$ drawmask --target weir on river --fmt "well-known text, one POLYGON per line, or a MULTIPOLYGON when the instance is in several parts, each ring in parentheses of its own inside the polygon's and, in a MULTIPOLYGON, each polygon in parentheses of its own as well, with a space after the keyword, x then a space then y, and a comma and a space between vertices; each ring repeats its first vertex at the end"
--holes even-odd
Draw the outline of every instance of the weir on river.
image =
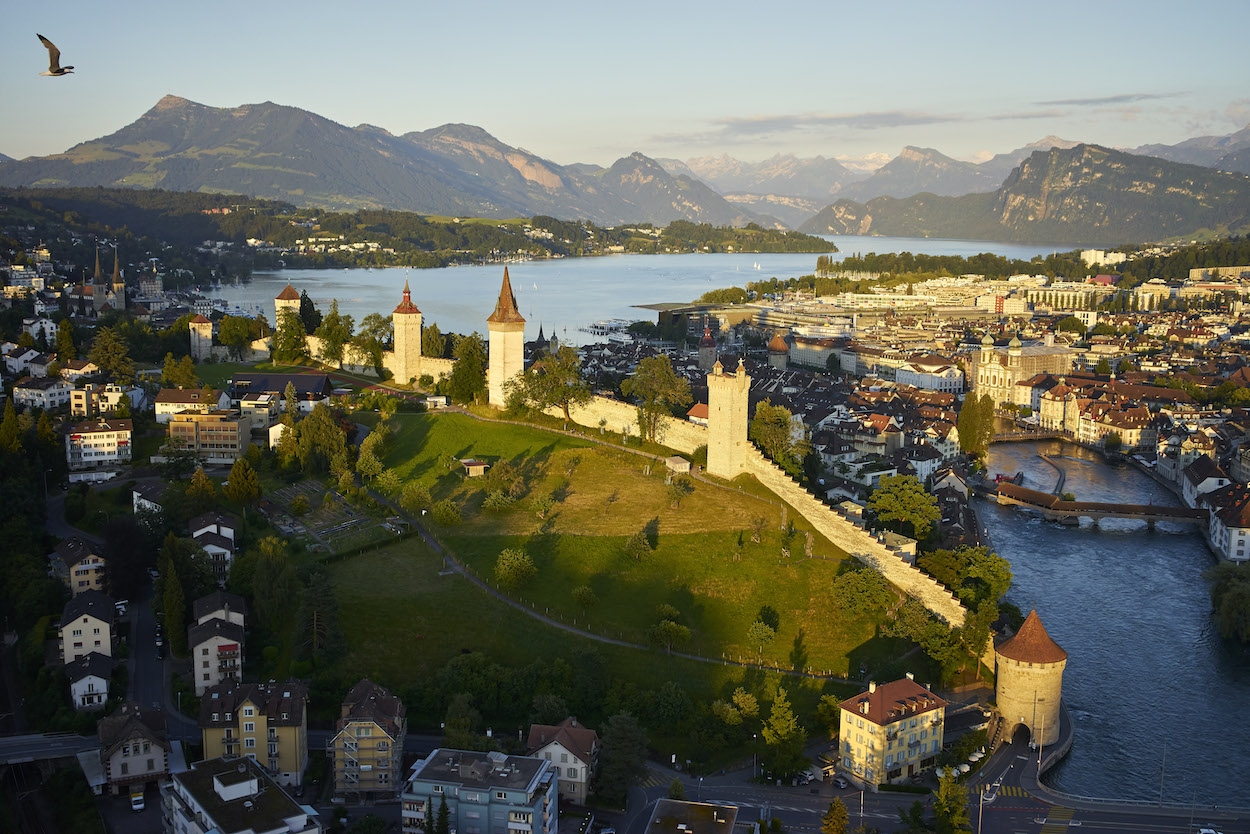
MULTIPOLYGON (((1221 638, 1212 620, 1208 586, 1201 574, 1216 562, 1194 525, 1161 521, 1151 531, 1144 521, 1112 519, 1066 527, 1022 509, 981 501, 975 508, 994 548, 1011 563, 1014 579, 1008 597, 1025 612, 1036 607, 1052 637, 1069 653, 1063 695, 1077 732, 1070 755, 1047 775, 1046 781, 1068 793, 1158 801, 1186 802, 1250 806, 1250 725, 1242 718, 1250 687, 1250 654, 1244 646, 1221 638)), ((996 445, 990 449, 989 471, 1024 472, 1024 487, 1048 494, 1058 475, 1038 454, 1058 457, 1067 473, 1066 489, 1082 501, 1144 505, 1180 505, 1171 492, 1129 467, 1111 468, 1081 448, 1053 441, 996 445)))

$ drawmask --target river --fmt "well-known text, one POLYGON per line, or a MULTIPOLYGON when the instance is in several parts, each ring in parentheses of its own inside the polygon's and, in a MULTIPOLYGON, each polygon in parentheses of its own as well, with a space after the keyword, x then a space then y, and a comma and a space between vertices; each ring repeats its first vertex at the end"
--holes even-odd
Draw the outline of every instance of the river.
MULTIPOLYGON (((580 345, 596 340, 580 328, 603 319, 655 320, 656 313, 636 307, 663 302, 689 303, 707 291, 770 278, 786 279, 814 273, 817 255, 808 253, 742 254, 619 255, 527 261, 508 265, 520 312, 527 318, 526 339, 535 338, 541 325, 548 336, 554 332, 564 341, 580 345)), ((444 332, 485 332, 485 320, 495 306, 504 268, 500 264, 424 269, 313 269, 255 273, 250 283, 220 286, 208 293, 250 313, 258 309, 274 324, 273 298, 290 282, 297 290, 305 290, 324 313, 336 298, 342 311, 355 317, 357 323, 370 312, 389 314, 398 303, 405 280, 410 283, 413 298, 428 322, 436 322, 444 332)), ((911 251, 937 255, 972 255, 987 252, 1025 260, 1054 251, 1052 246, 957 240, 843 236, 826 236, 839 249, 835 259, 854 253, 911 251)))
MULTIPOLYGON (((1046 777, 1057 788, 1074 794, 1150 800, 1171 802, 1250 806, 1250 723, 1246 720, 1250 690, 1250 651, 1220 637, 1212 619, 1207 585, 1200 574, 1216 562, 1199 534, 1186 525, 1159 524, 1154 532, 1135 520, 1104 520, 1097 529, 1086 519, 1078 529, 1044 521, 1030 513, 981 501, 977 505, 978 516, 999 553, 1010 561, 1015 579, 1008 597, 1026 613, 1035 606, 1049 633, 1069 653, 1062 691, 1077 730, 1071 754, 1046 777)), ((1054 454, 1067 473, 1065 489, 1081 500, 1178 505, 1171 492, 1131 467, 1107 467, 1093 452, 1055 442, 993 445, 989 458, 990 473, 1024 471, 1026 487, 1050 492, 1058 475, 1037 453, 1054 454)))

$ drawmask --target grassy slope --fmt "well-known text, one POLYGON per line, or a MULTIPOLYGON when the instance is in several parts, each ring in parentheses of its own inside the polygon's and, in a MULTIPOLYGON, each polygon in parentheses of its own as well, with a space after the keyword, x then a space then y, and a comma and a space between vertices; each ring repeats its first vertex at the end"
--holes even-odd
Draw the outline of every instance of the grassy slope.
MULTIPOLYGON (((429 486, 435 500, 450 497, 464 508, 465 525, 436 531, 453 551, 480 576, 490 579, 496 554, 506 546, 526 546, 541 572, 519 595, 531 607, 606 636, 643 643, 659 602, 675 605, 694 634, 687 650, 709 657, 754 657, 756 650, 745 643, 746 629, 765 603, 780 612, 779 636, 763 655, 767 664, 857 675, 862 662, 875 671, 905 648, 903 642, 874 638, 881 615, 856 619, 832 610, 828 588, 845 555, 818 537, 813 552, 824 559, 804 559, 802 531, 794 539, 791 558, 782 559, 781 506, 749 495, 702 484, 676 510, 669 505, 661 474, 645 474, 639 456, 522 426, 484 423, 458 415, 399 415, 385 462, 406 480, 415 479, 429 486), (444 452, 456 457, 505 458, 525 474, 531 491, 512 509, 500 514, 481 512, 485 483, 437 467, 437 458, 444 452), (647 525, 659 547, 651 556, 637 562, 623 555, 626 537, 647 525), (557 491, 566 497, 544 521, 529 510, 529 497, 557 491), (588 583, 600 599, 587 616, 573 604, 571 588, 588 583), (751 543, 750 524, 757 516, 769 519, 761 543, 751 543)), ((420 567, 430 554, 412 540, 333 566, 355 668, 401 684, 427 674, 460 649, 483 649, 508 663, 568 647, 571 638, 503 606, 458 577, 437 577, 435 568, 420 567)), ((654 683, 655 654, 613 648, 615 667, 643 684, 654 683)), ((703 664, 700 676, 722 667, 703 664)))

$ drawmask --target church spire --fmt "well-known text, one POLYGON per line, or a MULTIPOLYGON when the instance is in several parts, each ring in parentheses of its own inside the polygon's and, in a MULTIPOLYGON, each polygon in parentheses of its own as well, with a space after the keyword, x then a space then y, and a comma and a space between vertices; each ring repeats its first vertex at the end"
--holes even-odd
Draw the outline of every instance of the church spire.
POLYGON ((120 272, 119 253, 118 247, 115 246, 114 258, 113 281, 114 285, 120 284, 122 281, 120 272))
POLYGON ((95 251, 95 267, 93 279, 93 283, 100 283, 102 276, 102 272, 100 264, 100 256, 98 244, 95 251))
POLYGON ((486 320, 490 323, 524 323, 525 320, 518 310, 514 293, 511 287, 508 269, 505 267, 499 298, 494 311, 486 320))

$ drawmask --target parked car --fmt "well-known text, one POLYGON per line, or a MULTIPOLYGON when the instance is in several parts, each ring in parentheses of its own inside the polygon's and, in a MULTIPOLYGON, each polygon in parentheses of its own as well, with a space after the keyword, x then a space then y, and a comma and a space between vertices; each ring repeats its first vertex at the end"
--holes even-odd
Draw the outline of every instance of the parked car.
POLYGON ((836 776, 833 780, 834 784, 840 789, 846 789, 849 785, 846 779, 840 776, 836 776))
POLYGON ((131 793, 130 798, 131 807, 133 811, 143 811, 145 807, 145 799, 143 791, 136 791, 131 793))

